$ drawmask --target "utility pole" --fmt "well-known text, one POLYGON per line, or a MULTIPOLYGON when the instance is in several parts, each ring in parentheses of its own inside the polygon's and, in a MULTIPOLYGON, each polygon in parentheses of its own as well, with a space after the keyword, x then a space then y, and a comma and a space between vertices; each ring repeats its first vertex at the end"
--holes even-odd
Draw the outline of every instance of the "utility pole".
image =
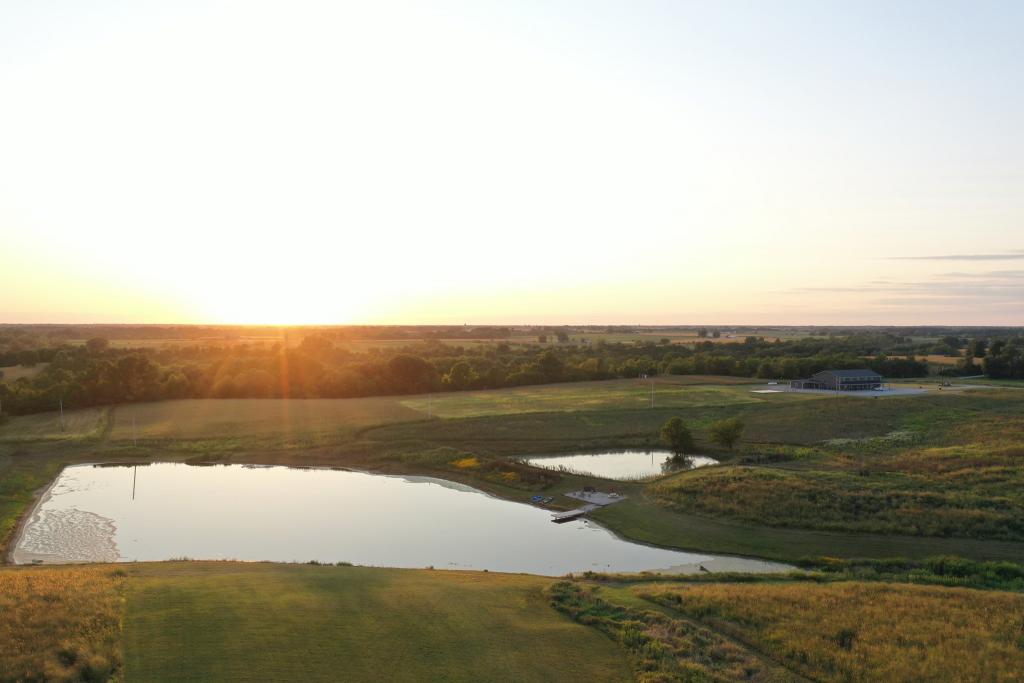
POLYGON ((651 382, 651 408, 653 409, 655 406, 655 384, 653 380, 651 382))
POLYGON ((65 426, 63 414, 63 410, 62 399, 60 399, 59 401, 60 419, 59 417, 60 423, 60 428, 62 432, 65 431, 65 426))

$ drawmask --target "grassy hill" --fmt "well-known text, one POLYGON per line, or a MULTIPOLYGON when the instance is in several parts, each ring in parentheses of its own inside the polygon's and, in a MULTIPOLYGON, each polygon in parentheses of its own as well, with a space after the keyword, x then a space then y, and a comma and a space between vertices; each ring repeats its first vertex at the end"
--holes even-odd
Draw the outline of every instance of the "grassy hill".
POLYGON ((686 586, 645 586, 638 592, 648 600, 668 607, 681 617, 695 620, 738 640, 800 674, 819 681, 1014 681, 1024 669, 1023 594, 923 586, 845 582, 825 585, 800 583, 747 585, 717 584, 686 586))
POLYGON ((0 681, 41 680, 103 680, 122 675, 126 681, 368 681, 625 681, 631 678, 622 652, 600 634, 575 623, 550 607, 543 592, 550 579, 520 575, 326 566, 179 562, 135 565, 0 569, 0 641, 0 681))
POLYGON ((657 576, 611 577, 569 581, 509 574, 230 562, 171 562, 112 565, 0 568, 0 681, 254 681, 615 681, 880 681, 1013 680, 1024 665, 1021 632, 1024 594, 1004 591, 797 576, 756 580, 701 576, 678 582, 657 576))

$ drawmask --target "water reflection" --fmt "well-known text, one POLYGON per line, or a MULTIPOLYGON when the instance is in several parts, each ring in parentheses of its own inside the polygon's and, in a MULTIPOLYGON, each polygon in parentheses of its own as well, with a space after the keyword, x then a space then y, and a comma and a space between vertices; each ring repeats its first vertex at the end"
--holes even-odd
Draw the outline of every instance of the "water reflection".
POLYGON ((481 569, 554 575, 582 571, 631 571, 654 570, 698 571, 699 564, 712 571, 782 571, 789 567, 755 560, 680 552, 630 543, 587 521, 553 524, 548 510, 498 499, 466 486, 424 477, 395 477, 336 470, 233 466, 198 467, 163 463, 141 469, 85 466, 67 467, 34 510, 14 549, 15 562, 33 562, 163 560, 172 558, 347 562, 376 566, 481 569))
POLYGON ((619 480, 640 480, 677 471, 718 464, 717 460, 704 456, 697 455, 677 456, 669 451, 657 450, 624 450, 611 452, 577 454, 557 456, 540 456, 524 459, 528 464, 542 468, 619 480))

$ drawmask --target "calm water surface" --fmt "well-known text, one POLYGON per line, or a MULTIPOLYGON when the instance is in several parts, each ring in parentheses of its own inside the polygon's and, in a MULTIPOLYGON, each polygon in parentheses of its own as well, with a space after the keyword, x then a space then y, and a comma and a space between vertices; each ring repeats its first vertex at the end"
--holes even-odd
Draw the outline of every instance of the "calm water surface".
POLYGON ((231 465, 203 467, 164 463, 137 467, 74 466, 65 468, 32 513, 15 547, 14 562, 143 561, 175 558, 347 562, 361 565, 474 569, 556 575, 586 570, 623 571, 659 570, 693 572, 701 565, 712 571, 786 571, 788 566, 756 560, 671 551, 623 541, 598 525, 583 521, 553 524, 548 510, 495 498, 466 486, 431 478, 382 476, 348 471, 231 465))
POLYGON ((523 461, 534 466, 544 468, 619 480, 631 480, 648 478, 676 471, 717 464, 717 460, 703 456, 689 456, 685 458, 673 458, 672 452, 664 451, 623 450, 613 452, 531 457, 523 461))

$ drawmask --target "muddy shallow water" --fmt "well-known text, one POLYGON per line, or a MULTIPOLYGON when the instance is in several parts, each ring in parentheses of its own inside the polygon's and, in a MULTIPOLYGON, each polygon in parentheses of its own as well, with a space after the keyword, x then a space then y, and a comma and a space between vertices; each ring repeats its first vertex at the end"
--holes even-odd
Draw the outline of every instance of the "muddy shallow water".
POLYGON ((12 553, 15 562, 147 561, 173 558, 343 562, 373 566, 455 568, 556 575, 587 570, 627 572, 647 570, 694 572, 702 565, 710 571, 786 571, 788 566, 758 560, 674 551, 630 542, 587 520, 554 525, 548 510, 496 498, 467 486, 433 478, 388 476, 338 470, 233 465, 204 467, 163 463, 135 468, 85 465, 66 467, 31 512, 12 553))

